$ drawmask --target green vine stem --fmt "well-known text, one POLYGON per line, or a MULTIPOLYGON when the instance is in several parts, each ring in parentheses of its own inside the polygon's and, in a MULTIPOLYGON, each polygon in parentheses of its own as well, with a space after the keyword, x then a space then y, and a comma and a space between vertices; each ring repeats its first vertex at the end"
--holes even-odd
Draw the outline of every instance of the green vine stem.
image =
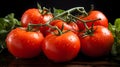
MULTIPOLYGON (((44 24, 29 24, 28 26, 28 30, 31 30, 31 26, 47 26, 58 31, 58 35, 60 35, 64 33, 56 26, 54 26, 50 25, 50 22, 55 19, 60 17, 61 16, 66 15, 64 14, 71 15, 72 12, 77 11, 81 14, 88 15, 84 8, 85 7, 75 7, 73 8, 72 8, 63 12, 59 14, 53 18, 49 20, 49 21, 44 24)), ((38 7, 41 9, 40 5, 38 3, 38 7)), ((63 25, 63 27, 64 27, 64 26, 63 25)))
POLYGON ((89 22, 93 22, 98 20, 102 20, 100 18, 91 20, 84 20, 72 15, 72 14, 69 15, 74 18, 75 18, 75 19, 80 21, 83 22, 84 25, 87 30, 89 29, 86 23, 89 22))
POLYGON ((86 15, 88 15, 84 8, 85 7, 76 7, 72 8, 61 13, 56 16, 48 21, 47 24, 48 24, 53 20, 60 17, 61 16, 65 15, 66 13, 68 15, 75 11, 77 11, 81 14, 86 15))
POLYGON ((52 26, 52 25, 45 23, 47 24, 43 24, 41 23, 39 24, 29 24, 27 28, 27 31, 31 31, 32 29, 32 28, 36 26, 36 27, 47 26, 53 29, 58 31, 58 34, 55 35, 62 35, 63 34, 61 30, 56 26, 52 26))

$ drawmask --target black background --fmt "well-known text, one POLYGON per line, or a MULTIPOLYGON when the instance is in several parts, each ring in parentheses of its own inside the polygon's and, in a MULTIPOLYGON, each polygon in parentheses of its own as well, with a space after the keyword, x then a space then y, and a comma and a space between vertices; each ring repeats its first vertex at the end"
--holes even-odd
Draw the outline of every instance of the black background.
POLYGON ((102 11, 108 18, 109 22, 113 23, 116 18, 120 17, 120 13, 119 6, 117 6, 119 2, 117 4, 117 0, 0 0, 0 17, 3 17, 10 13, 15 13, 15 17, 19 19, 20 21, 20 18, 23 12, 29 8, 36 7, 37 7, 37 2, 43 6, 48 8, 52 8, 53 7, 66 10, 74 7, 79 7, 77 6, 82 7, 83 7, 87 10, 85 11, 89 11, 91 7, 89 6, 92 4, 94 5, 94 9, 96 9, 102 11))

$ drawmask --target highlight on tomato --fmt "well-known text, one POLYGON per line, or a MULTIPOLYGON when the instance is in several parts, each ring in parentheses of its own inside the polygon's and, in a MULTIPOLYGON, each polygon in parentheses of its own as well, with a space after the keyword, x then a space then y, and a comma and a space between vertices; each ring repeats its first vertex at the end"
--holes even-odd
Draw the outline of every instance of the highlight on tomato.
POLYGON ((35 57, 39 55, 41 51, 41 48, 42 42, 44 38, 41 32, 37 31, 36 32, 32 31, 25 30, 27 29, 25 28, 16 28, 11 31, 10 32, 7 36, 5 42, 6 40, 6 45, 9 52, 14 56, 18 58, 31 58, 35 57))

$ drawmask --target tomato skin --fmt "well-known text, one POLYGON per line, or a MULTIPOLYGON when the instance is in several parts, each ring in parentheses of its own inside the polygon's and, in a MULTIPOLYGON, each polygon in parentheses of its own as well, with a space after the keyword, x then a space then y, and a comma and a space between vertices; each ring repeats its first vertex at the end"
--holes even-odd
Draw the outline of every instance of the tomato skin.
POLYGON ((36 56, 38 56, 41 51, 41 44, 44 38, 42 34, 39 32, 29 32, 22 28, 15 28, 17 29, 13 29, 7 36, 6 41, 6 45, 8 49, 9 52, 14 56, 18 58, 32 58, 36 56))
POLYGON ((47 55, 47 58, 55 62, 66 62, 71 60, 76 57, 79 52, 80 48, 80 41, 77 35, 70 31, 68 32, 63 34, 59 36, 57 36, 53 34, 51 34, 47 35, 43 42, 42 48, 45 55, 46 57, 47 55))
POLYGON ((94 31, 93 35, 89 35, 82 37, 84 36, 79 36, 81 43, 81 52, 87 56, 92 57, 99 57, 107 55, 110 51, 114 42, 114 38, 112 34, 108 29, 108 28, 101 26, 95 26, 93 27, 95 31, 94 31))
POLYGON ((28 23, 36 24, 43 23, 44 24, 45 23, 52 18, 53 18, 53 17, 52 13, 46 14, 42 14, 38 11, 40 10, 36 8, 31 8, 27 10, 23 13, 23 14, 21 18, 21 23, 23 27, 27 27, 28 25, 28 23))
MULTIPOLYGON (((101 20, 94 21, 94 27, 95 26, 100 25, 105 27, 108 28, 108 19, 105 15, 105 13, 104 15, 101 11, 95 10, 93 10, 89 12, 88 15, 89 16, 83 17, 80 16, 79 18, 85 20, 93 20, 101 18, 99 19, 101 20)), ((84 24, 80 21, 77 21, 77 24, 79 28, 81 31, 85 29, 85 28, 84 24)), ((93 25, 92 24, 93 22, 87 22, 87 26, 89 27, 93 25)))

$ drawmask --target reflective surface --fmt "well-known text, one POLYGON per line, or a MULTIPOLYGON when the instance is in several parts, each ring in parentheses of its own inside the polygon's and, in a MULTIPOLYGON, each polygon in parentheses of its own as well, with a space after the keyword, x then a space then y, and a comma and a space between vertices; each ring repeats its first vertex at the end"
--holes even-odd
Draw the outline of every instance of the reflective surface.
POLYGON ((80 54, 74 59, 68 62, 60 63, 55 63, 47 59, 43 53, 42 53, 37 57, 29 59, 18 59, 14 57, 6 50, 4 50, 0 55, 0 67, 42 67, 40 66, 44 67, 42 66, 47 67, 80 67, 78 66, 85 67, 94 67, 92 66, 97 67, 107 67, 105 66, 110 67, 120 66, 120 65, 119 63, 114 61, 109 58, 111 57, 106 56, 108 57, 97 58, 95 59, 94 57, 94 59, 86 57, 81 54, 80 54))

